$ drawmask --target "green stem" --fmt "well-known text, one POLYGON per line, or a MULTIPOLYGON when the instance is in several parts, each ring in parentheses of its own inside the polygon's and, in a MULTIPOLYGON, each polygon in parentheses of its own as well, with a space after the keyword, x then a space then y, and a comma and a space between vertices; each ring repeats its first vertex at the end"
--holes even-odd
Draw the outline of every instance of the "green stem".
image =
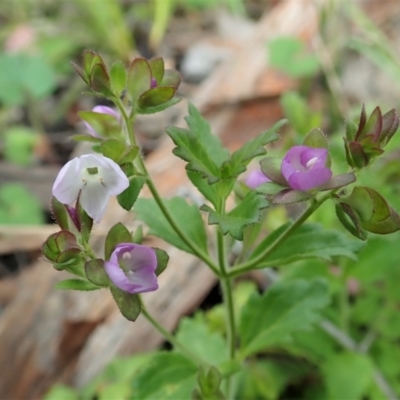
POLYGON ((141 300, 141 312, 151 325, 169 342, 177 349, 179 349, 184 355, 198 364, 205 364, 198 356, 193 353, 183 345, 166 329, 153 318, 149 313, 141 300))
MULTIPOLYGON (((229 357, 231 360, 235 360, 236 344, 236 329, 233 297, 232 284, 232 279, 229 275, 228 266, 226 260, 226 255, 224 237, 220 228, 218 226, 217 231, 217 244, 218 258, 221 277, 220 280, 223 296, 223 300, 226 310, 227 339, 228 345, 229 357)), ((230 376, 226 380, 226 398, 230 399, 231 381, 230 376)), ((220 207, 219 212, 223 214, 225 211, 225 204, 223 203, 220 207)))
POLYGON ((189 238, 185 234, 180 228, 168 210, 165 204, 157 190, 146 169, 143 165, 147 178, 147 184, 152 195, 167 220, 171 226, 181 239, 192 251, 195 255, 207 264, 214 273, 218 276, 220 276, 220 272, 218 268, 211 258, 201 249, 189 238))
POLYGON ((123 118, 128 133, 128 137, 131 145, 136 146, 137 146, 136 139, 132 128, 134 119, 134 114, 131 119, 129 117, 122 102, 119 98, 115 97, 113 99, 114 102, 117 106, 123 118))
POLYGON ((238 265, 231 269, 229 273, 229 277, 235 277, 253 269, 262 262, 275 250, 299 227, 327 200, 331 197, 332 191, 322 196, 319 200, 316 199, 315 198, 311 204, 298 219, 285 230, 276 240, 261 253, 257 257, 251 258, 246 262, 238 265))

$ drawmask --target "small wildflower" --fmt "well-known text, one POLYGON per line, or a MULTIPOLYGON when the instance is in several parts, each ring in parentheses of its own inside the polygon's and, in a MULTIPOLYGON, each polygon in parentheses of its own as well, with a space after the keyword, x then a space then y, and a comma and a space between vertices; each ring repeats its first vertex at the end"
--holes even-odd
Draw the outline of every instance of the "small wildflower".
POLYGON ((105 270, 108 276, 115 286, 131 294, 149 292, 158 289, 157 277, 155 273, 157 266, 157 258, 154 249, 146 246, 132 243, 120 243, 115 248, 111 256, 110 260, 104 263, 105 270))
POLYGON ((281 169, 282 174, 292 189, 302 191, 308 191, 318 187, 328 182, 332 176, 332 171, 325 165, 328 157, 328 150, 324 148, 314 148, 306 146, 293 146, 287 153, 282 162, 281 169))
POLYGON ((104 213, 110 196, 114 196, 119 194, 125 190, 129 185, 129 180, 118 165, 112 160, 101 155, 90 154, 77 157, 67 163, 60 171, 53 186, 52 192, 54 197, 61 203, 68 204, 75 202, 78 198, 82 207, 90 217, 99 223, 104 213))

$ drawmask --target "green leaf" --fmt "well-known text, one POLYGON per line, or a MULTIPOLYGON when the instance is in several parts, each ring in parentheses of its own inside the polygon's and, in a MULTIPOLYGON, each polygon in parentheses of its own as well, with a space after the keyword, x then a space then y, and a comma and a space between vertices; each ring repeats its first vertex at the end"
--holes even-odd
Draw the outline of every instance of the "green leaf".
POLYGON ((150 67, 147 61, 143 58, 135 58, 131 63, 129 67, 128 74, 127 88, 133 104, 136 104, 137 101, 142 94, 151 87, 151 72, 150 67))
POLYGON ((205 197, 208 200, 216 207, 218 206, 220 197, 218 190, 218 185, 221 181, 215 184, 211 185, 207 182, 207 179, 204 179, 201 174, 197 172, 187 171, 187 175, 193 184, 205 197))
POLYGON ((126 144, 122 141, 114 138, 110 138, 102 142, 101 147, 102 152, 104 156, 109 158, 118 163, 122 155, 125 151, 126 147, 126 144))
POLYGON ((286 360, 282 362, 278 357, 272 360, 263 359, 257 360, 251 360, 242 365, 241 371, 236 378, 238 382, 236 387, 237 391, 234 397, 236 399, 253 399, 274 400, 279 399, 281 394, 290 383, 294 380, 295 382, 301 379, 301 372, 303 371, 286 360))
MULTIPOLYGON (((183 318, 180 323, 176 336, 177 340, 180 342, 206 364, 217 366, 225 362, 228 358, 226 341, 225 340, 220 333, 211 332, 201 315, 194 318, 183 318)), ((174 350, 179 351, 179 348, 174 350)))
POLYGON ((51 212, 53 217, 62 230, 69 230, 70 228, 70 223, 71 223, 73 227, 73 224, 70 217, 68 213, 65 205, 61 203, 53 196, 52 196, 50 205, 51 209, 51 212))
POLYGON ((192 395, 192 400, 197 398, 201 400, 226 400, 220 389, 222 378, 221 374, 218 369, 212 366, 209 369, 207 373, 205 366, 199 366, 198 381, 200 392, 197 388, 192 395))
POLYGON ((107 287, 110 285, 110 281, 106 272, 104 268, 104 260, 100 259, 96 259, 94 260, 90 260, 86 262, 84 266, 85 272, 87 279, 93 283, 98 286, 107 287))
POLYGON ((282 159, 274 157, 265 157, 260 162, 260 166, 263 173, 275 183, 279 184, 285 187, 289 186, 286 180, 283 176, 281 172, 282 159))
POLYGON ((166 132, 177 146, 173 151, 175 155, 188 162, 186 170, 200 173, 202 177, 207 178, 209 183, 214 183, 221 179, 220 167, 229 157, 229 153, 227 149, 223 148, 218 137, 212 134, 208 122, 204 119, 193 105, 189 105, 189 115, 186 119, 189 129, 185 129, 174 127, 167 127, 166 132))
POLYGON ((225 162, 222 166, 222 174, 224 179, 235 177, 245 171, 247 166, 253 158, 266 154, 265 146, 270 143, 279 139, 279 135, 277 133, 287 121, 285 120, 281 120, 272 127, 255 138, 247 142, 238 150, 232 154, 230 160, 225 162))
POLYGON ((104 138, 109 137, 113 135, 120 135, 120 123, 114 116, 107 114, 100 113, 91 111, 81 111, 77 114, 92 127, 97 134, 104 138))
POLYGON ((117 196, 118 202, 122 208, 128 211, 131 210, 139 195, 142 188, 146 181, 146 178, 141 176, 134 176, 129 179, 129 185, 127 189, 117 196))
POLYGON ((149 107, 153 107, 158 106, 172 99, 175 93, 175 88, 171 87, 157 87, 150 89, 143 93, 138 100, 138 106, 141 111, 149 107))
POLYGON ((181 76, 179 72, 175 70, 168 70, 168 69, 164 71, 164 75, 162 80, 160 86, 171 86, 177 89, 181 81, 181 76))
POLYGON ((132 382, 135 398, 142 400, 167 400, 190 399, 192 392, 196 385, 197 366, 181 354, 172 352, 156 354, 151 360, 146 367, 139 371, 135 376, 132 382))
MULTIPOLYGON (((256 267, 261 268, 268 266, 278 266, 287 264, 301 259, 316 258, 332 261, 332 257, 339 256, 344 256, 354 260, 358 260, 356 255, 361 249, 363 244, 341 232, 334 230, 329 230, 324 228, 318 224, 304 224, 293 232, 286 241, 256 267)), ((289 227, 286 225, 279 228, 271 234, 259 244, 251 255, 250 259, 254 258, 264 251, 263 250, 269 246, 289 227)))
POLYGON ((103 96, 110 97, 112 96, 112 93, 110 85, 110 80, 105 64, 102 62, 94 65, 91 71, 90 80, 90 86, 94 91, 102 94, 103 96))
POLYGON ((84 280, 78 279, 67 279, 56 283, 55 288, 62 290, 69 290, 88 291, 97 290, 101 288, 97 286, 90 282, 84 280))
POLYGON ((135 321, 140 314, 141 310, 141 304, 139 296, 136 294, 131 294, 120 289, 112 285, 110 288, 111 293, 121 313, 127 320, 131 321, 135 321))
POLYGON ((286 37, 282 36, 271 40, 268 44, 269 62, 271 66, 278 69, 295 78, 306 77, 314 75, 319 70, 319 62, 317 56, 307 54, 304 43, 299 39, 295 37, 286 37))
POLYGON ((137 113, 146 115, 149 114, 155 114, 175 105, 181 101, 181 98, 175 97, 159 105, 145 108, 146 109, 137 109, 137 113))
POLYGON ((164 250, 157 248, 153 248, 154 252, 155 251, 157 259, 157 268, 155 272, 155 273, 158 277, 166 268, 169 260, 169 256, 164 250))
POLYGON ((239 328, 242 346, 242 356, 247 356, 289 340, 294 332, 308 329, 320 319, 319 311, 329 303, 328 289, 325 282, 317 279, 312 281, 298 280, 287 283, 283 282, 274 285, 262 295, 256 294, 252 295, 242 310, 239 328))
POLYGON ((164 75, 164 62, 163 58, 159 57, 156 57, 149 60, 148 59, 148 63, 151 69, 152 77, 156 80, 158 87, 161 83, 164 75))
POLYGON ((285 189, 275 195, 272 200, 274 204, 284 204, 286 205, 293 204, 306 201, 312 198, 313 197, 311 193, 295 190, 289 189, 285 189))
MULTIPOLYGON (((323 131, 317 128, 314 128, 306 135, 303 141, 303 145, 306 146, 314 148, 323 148, 328 149, 329 147, 328 141, 326 136, 323 132, 323 131)), ((330 165, 325 165, 327 166, 331 165, 329 164, 330 165)))
POLYGON ((261 210, 268 207, 269 203, 265 196, 255 192, 256 191, 250 191, 240 203, 240 204, 227 214, 220 214, 213 210, 208 205, 203 205, 200 209, 209 212, 208 224, 217 224, 220 226, 221 230, 224 235, 228 233, 237 240, 243 240, 243 230, 246 226, 260 222, 261 216, 261 210))
POLYGON ((373 366, 371 361, 366 355, 347 352, 335 355, 324 364, 322 369, 328 393, 328 400, 347 399, 360 399, 368 395, 368 390, 373 381, 373 366))
POLYGON ((54 386, 44 395, 43 400, 79 400, 80 397, 78 393, 74 390, 66 386, 58 384, 54 386))
MULTIPOLYGON (((207 238, 205 229, 201 215, 196 205, 189 205, 182 197, 175 197, 164 201, 165 206, 174 220, 179 226, 185 236, 193 241, 198 247, 207 252, 207 238)), ((150 229, 149 234, 163 239, 167 242, 189 253, 193 252, 181 238, 180 238, 162 213, 154 199, 149 199, 139 198, 136 202, 134 208, 137 218, 147 224, 150 229)))
POLYGON ((82 207, 79 201, 78 201, 76 205, 76 208, 80 226, 80 231, 83 239, 87 242, 88 242, 90 237, 91 231, 93 227, 93 220, 82 207))
POLYGON ((128 229, 121 223, 119 222, 112 227, 108 233, 105 242, 105 260, 109 260, 114 249, 117 244, 122 243, 132 243, 132 236, 128 229))
POLYGON ((127 146, 129 147, 125 147, 125 151, 122 154, 118 162, 121 165, 134 161, 139 152, 139 147, 137 146, 127 146))
POLYGON ((44 223, 44 217, 41 205, 37 199, 23 186, 16 183, 11 183, 7 184, 3 184, 0 188, 0 224, 13 225, 35 225, 44 223))
POLYGON ((110 69, 110 81, 112 90, 115 97, 119 98, 124 89, 125 89, 127 80, 125 67, 123 63, 119 60, 116 60, 112 65, 110 69))

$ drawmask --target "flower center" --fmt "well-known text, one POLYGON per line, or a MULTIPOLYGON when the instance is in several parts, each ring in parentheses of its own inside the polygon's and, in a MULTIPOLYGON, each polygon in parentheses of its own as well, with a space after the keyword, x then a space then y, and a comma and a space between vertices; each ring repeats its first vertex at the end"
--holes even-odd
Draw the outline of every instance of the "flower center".
POLYGON ((315 165, 318 160, 318 157, 314 157, 312 158, 306 163, 306 167, 310 169, 315 165))
POLYGON ((124 252, 126 253, 123 253, 119 263, 120 268, 123 270, 126 276, 131 277, 134 275, 134 271, 130 268, 130 264, 129 262, 131 258, 131 254, 128 252, 124 252))
POLYGON ((87 168, 87 173, 90 175, 94 175, 98 174, 98 168, 96 167, 90 167, 92 168, 87 168))
POLYGON ((103 180, 98 167, 87 167, 89 168, 85 168, 82 172, 81 178, 84 185, 88 183, 93 183, 93 182, 102 184, 103 186, 103 180))

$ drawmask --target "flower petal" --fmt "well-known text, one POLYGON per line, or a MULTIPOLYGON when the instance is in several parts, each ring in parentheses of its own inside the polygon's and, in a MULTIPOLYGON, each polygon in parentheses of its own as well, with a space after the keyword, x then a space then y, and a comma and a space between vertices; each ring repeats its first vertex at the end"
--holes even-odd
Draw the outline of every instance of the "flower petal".
POLYGON ((86 184, 82 189, 80 197, 80 203, 82 207, 90 217, 94 219, 98 223, 101 219, 106 209, 107 204, 110 196, 109 195, 107 188, 98 182, 91 180, 86 183, 86 184))
POLYGON ((332 171, 328 168, 315 168, 307 172, 300 171, 296 171, 289 177, 288 182, 291 188, 297 190, 303 191, 307 191, 317 187, 329 181, 332 175, 332 171))
POLYGON ((84 121, 83 122, 83 123, 86 129, 90 135, 97 138, 101 138, 101 137, 93 128, 88 122, 84 121))
POLYGON ((108 276, 115 286, 116 286, 121 289, 130 293, 131 293, 132 288, 133 290, 136 286, 137 285, 132 285, 132 283, 125 274, 123 270, 119 267, 119 265, 115 263, 110 261, 105 261, 104 266, 105 270, 108 276))
POLYGON ((64 166, 60 171, 53 185, 52 192, 53 196, 60 202, 64 204, 69 204, 73 202, 78 198, 80 190, 81 190, 84 184, 81 178, 80 158, 76 157, 68 162, 64 166))
POLYGON ((135 272, 132 278, 129 280, 133 283, 139 287, 135 289, 135 293, 143 293, 153 291, 158 289, 157 277, 154 271, 149 267, 145 267, 135 272))
POLYGON ((262 171, 258 170, 254 170, 248 174, 247 178, 245 183, 249 188, 254 189, 263 184, 271 181, 262 171))
POLYGON ((111 108, 107 106, 102 105, 98 105, 93 108, 92 111, 97 113, 106 114, 113 116, 118 120, 120 120, 120 115, 118 112, 111 108))
POLYGON ((155 273, 157 266, 157 258, 154 249, 146 246, 130 243, 120 243, 115 248, 111 256, 110 261, 105 263, 105 268, 109 277, 117 287, 130 293, 142 293, 156 290, 158 287, 157 277, 155 273), (119 266, 122 262, 125 264, 124 270, 119 266), (123 256, 128 254, 128 257, 123 256))
POLYGON ((314 163, 313 164, 313 168, 323 168, 326 166, 326 162, 328 155, 328 150, 324 148, 309 148, 305 146, 302 147, 306 147, 306 148, 300 157, 302 166, 307 166, 307 164, 310 160, 315 159, 314 163))
POLYGON ((104 160, 103 161, 105 165, 100 172, 102 180, 108 191, 110 195, 117 195, 121 193, 128 188, 129 184, 129 180, 124 173, 117 163, 110 159, 103 156, 104 160))

